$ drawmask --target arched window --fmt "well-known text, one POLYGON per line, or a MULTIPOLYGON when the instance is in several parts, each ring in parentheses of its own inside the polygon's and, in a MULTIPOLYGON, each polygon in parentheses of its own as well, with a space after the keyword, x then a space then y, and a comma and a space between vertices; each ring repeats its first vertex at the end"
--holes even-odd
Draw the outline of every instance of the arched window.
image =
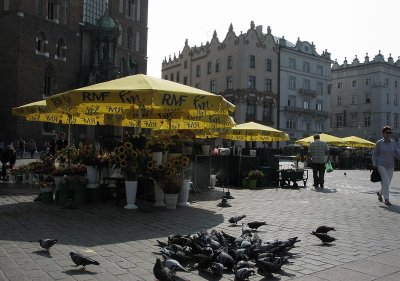
POLYGON ((135 45, 135 50, 136 52, 140 52, 140 33, 138 32, 136 32, 135 45))
POLYGON ((133 37, 132 39, 133 36, 132 29, 129 27, 127 31, 127 37, 126 48, 130 50, 132 47, 132 41, 133 37))
POLYGON ((121 13, 123 13, 124 1, 125 0, 119 0, 119 4, 118 9, 119 13, 123 14, 121 13))
POLYGON ((42 9, 41 4, 42 6, 42 1, 40 0, 34 0, 34 10, 35 14, 40 16, 41 14, 42 16, 42 9))
POLYGON ((120 73, 121 77, 124 77, 128 75, 129 73, 128 69, 127 60, 123 57, 121 57, 120 66, 120 73))
POLYGON ((36 53, 39 54, 48 54, 47 51, 47 45, 48 43, 46 34, 43 31, 39 33, 36 38, 36 53))
POLYGON ((263 104, 263 109, 262 120, 265 122, 272 122, 272 103, 269 101, 264 101, 263 104))
POLYGON ((55 0, 47 0, 47 19, 49 20, 53 20, 57 19, 56 12, 56 5, 57 5, 55 0))
POLYGON ((66 52, 67 48, 65 42, 63 38, 60 38, 57 43, 56 46, 56 58, 61 59, 65 61, 66 59, 66 52))
POLYGON ((247 100, 246 109, 246 120, 249 121, 254 121, 255 119, 256 109, 256 105, 255 101, 249 100, 247 100))
POLYGON ((118 46, 122 46, 123 30, 122 24, 120 22, 118 26, 119 31, 118 44, 118 46))

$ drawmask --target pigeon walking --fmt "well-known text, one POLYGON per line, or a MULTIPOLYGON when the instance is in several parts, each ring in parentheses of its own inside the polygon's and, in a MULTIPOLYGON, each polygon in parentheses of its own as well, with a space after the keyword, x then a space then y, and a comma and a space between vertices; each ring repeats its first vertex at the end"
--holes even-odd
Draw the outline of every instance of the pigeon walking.
POLYGON ((158 257, 153 268, 153 273, 156 279, 160 281, 174 281, 174 280, 173 276, 169 273, 162 267, 161 261, 158 257))
POLYGON ((330 243, 336 240, 334 237, 332 237, 325 233, 318 233, 313 231, 311 234, 315 236, 320 239, 323 243, 330 243))
POLYGON ((335 231, 335 228, 334 227, 324 226, 319 226, 316 230, 315 232, 318 233, 328 233, 330 231, 335 231))
POLYGON ((39 239, 38 241, 41 247, 47 250, 48 252, 52 246, 57 243, 58 240, 56 239, 39 239))
POLYGON ((264 221, 255 221, 247 223, 248 227, 251 227, 249 228, 257 230, 260 226, 265 225, 266 225, 268 224, 264 221))
POLYGON ((91 264, 95 265, 99 265, 99 262, 96 261, 88 257, 86 257, 77 253, 71 252, 70 251, 70 255, 73 262, 75 263, 76 267, 80 266, 84 266, 82 268, 82 270, 85 270, 85 268, 87 265, 91 265, 91 264))
POLYGON ((171 274, 175 275, 175 272, 181 270, 179 271, 183 271, 187 272, 188 270, 180 264, 177 260, 171 259, 167 259, 165 262, 166 267, 171 271, 171 274))
POLYGON ((236 279, 241 281, 244 280, 248 280, 250 276, 255 275, 255 271, 251 269, 247 268, 239 268, 235 273, 236 279))
POLYGON ((241 220, 247 216, 245 215, 237 215, 239 216, 235 216, 231 217, 228 221, 232 224, 236 224, 235 225, 241 220))

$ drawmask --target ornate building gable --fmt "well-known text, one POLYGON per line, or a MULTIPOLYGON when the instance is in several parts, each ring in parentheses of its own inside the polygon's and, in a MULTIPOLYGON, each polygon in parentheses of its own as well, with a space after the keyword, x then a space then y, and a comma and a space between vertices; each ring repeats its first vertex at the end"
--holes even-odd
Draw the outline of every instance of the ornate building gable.
POLYGON ((243 42, 245 45, 249 45, 251 43, 255 43, 254 46, 265 49, 266 47, 264 43, 263 42, 263 38, 264 36, 262 32, 262 25, 255 27, 254 21, 251 21, 250 25, 250 29, 247 32, 243 37, 243 42))
POLYGON ((233 29, 233 27, 232 22, 230 25, 227 33, 224 40, 222 42, 221 46, 225 46, 222 48, 224 48, 228 45, 234 44, 237 45, 239 41, 239 37, 236 34, 233 29))

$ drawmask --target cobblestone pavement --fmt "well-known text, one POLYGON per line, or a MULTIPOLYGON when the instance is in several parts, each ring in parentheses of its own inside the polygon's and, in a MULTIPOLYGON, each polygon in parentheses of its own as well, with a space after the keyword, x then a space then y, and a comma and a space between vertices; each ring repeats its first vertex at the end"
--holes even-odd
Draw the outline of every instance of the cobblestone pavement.
MULTIPOLYGON (((293 189, 266 189, 256 190, 234 189, 230 190, 235 199, 229 200, 233 207, 221 208, 216 206, 222 195, 221 189, 200 193, 198 198, 192 193, 191 198, 196 200, 191 207, 179 207, 173 211, 151 207, 151 202, 138 200, 139 211, 127 210, 111 201, 87 205, 78 209, 64 209, 57 205, 32 202, 38 191, 37 185, 23 185, 0 184, 0 280, 155 280, 152 269, 160 250, 156 245, 156 239, 164 241, 169 234, 188 234, 204 229, 223 230, 233 235, 239 235, 242 228, 229 226, 227 219, 236 214, 246 214, 244 221, 257 220, 266 220, 268 225, 260 228, 258 234, 261 239, 284 239, 297 235, 301 240, 292 251, 291 264, 284 265, 282 274, 275 274, 273 279, 258 274, 249 280, 291 280, 295 281, 348 280, 363 280, 400 281, 400 246, 399 242, 400 225, 399 221, 400 205, 399 189, 400 183, 400 172, 395 172, 391 197, 393 205, 388 207, 378 201, 375 193, 379 185, 369 182, 369 171, 335 171, 327 175, 325 190, 317 190, 312 187, 311 172, 307 188, 293 189), (337 231, 331 234, 338 240, 330 246, 323 246, 318 239, 309 233, 320 225, 334 226, 337 231), (69 256, 70 251, 79 252, 100 261, 100 266, 88 266, 86 271, 76 270, 69 256), (58 242, 51 250, 50 255, 43 252, 38 246, 37 238, 57 238, 58 242)), ((216 280, 211 275, 193 270, 187 273, 177 272, 176 280, 216 280)), ((234 280, 233 273, 225 273, 220 280, 234 280)))

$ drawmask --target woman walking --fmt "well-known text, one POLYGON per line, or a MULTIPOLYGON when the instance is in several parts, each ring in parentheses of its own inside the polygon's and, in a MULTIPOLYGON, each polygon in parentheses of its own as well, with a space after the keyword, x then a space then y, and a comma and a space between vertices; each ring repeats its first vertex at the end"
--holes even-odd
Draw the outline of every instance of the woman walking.
POLYGON ((392 129, 390 126, 384 126, 382 130, 383 138, 377 141, 375 148, 372 155, 372 163, 374 167, 377 167, 379 173, 382 179, 381 182, 381 190, 377 193, 379 202, 383 202, 382 195, 385 201, 384 203, 389 206, 391 204, 389 200, 389 187, 393 176, 394 168, 394 158, 400 158, 400 151, 395 141, 391 139, 392 129))

